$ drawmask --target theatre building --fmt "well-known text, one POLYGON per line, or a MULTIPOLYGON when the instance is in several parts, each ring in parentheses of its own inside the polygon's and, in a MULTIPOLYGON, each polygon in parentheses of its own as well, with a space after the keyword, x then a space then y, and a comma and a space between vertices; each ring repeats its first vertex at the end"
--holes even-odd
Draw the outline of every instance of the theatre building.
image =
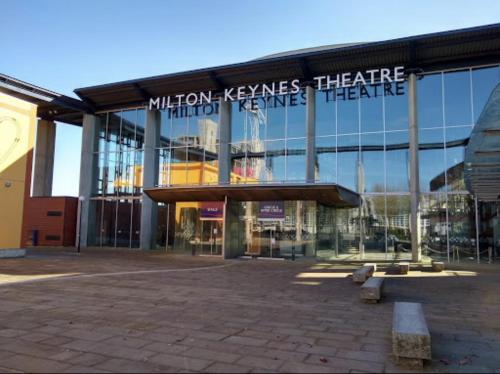
MULTIPOLYGON (((314 257, 330 260, 372 259, 376 260, 440 258, 451 260, 493 258, 500 253, 500 24, 378 42, 336 45, 276 54, 247 62, 77 89, 81 102, 54 102, 39 113, 39 127, 56 120, 82 126, 79 216, 76 238, 84 246, 154 249, 181 254, 222 256, 227 259, 242 256, 274 257, 314 257)), ((25 245, 30 228, 26 228, 20 245, 25 245)))

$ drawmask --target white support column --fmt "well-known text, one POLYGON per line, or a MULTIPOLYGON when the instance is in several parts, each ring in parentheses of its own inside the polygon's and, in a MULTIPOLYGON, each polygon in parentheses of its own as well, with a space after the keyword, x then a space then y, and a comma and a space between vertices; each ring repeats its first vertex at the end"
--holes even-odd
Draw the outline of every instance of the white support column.
POLYGON ((37 129, 36 142, 34 156, 34 164, 32 188, 32 196, 52 196, 52 191, 54 160, 56 132, 56 124, 52 121, 40 119, 37 124, 37 129))
MULTIPOLYGON (((146 110, 145 136, 144 145, 143 170, 143 188, 150 188, 155 187, 158 183, 159 156, 155 149, 159 146, 160 138, 160 111, 156 110, 146 110)), ((155 238, 157 222, 157 213, 158 205, 145 194, 143 193, 142 199, 141 216, 140 247, 144 250, 155 249, 155 238)))
POLYGON ((82 138, 81 159, 80 172, 79 195, 82 198, 80 207, 81 211, 79 216, 81 217, 81 222, 79 226, 79 239, 82 247, 87 247, 92 234, 91 229, 94 225, 95 211, 91 210, 90 198, 92 195, 96 174, 96 159, 94 156, 97 146, 97 136, 98 132, 97 128, 99 119, 95 115, 85 114, 83 118, 82 131, 82 138))
POLYGON ((420 193, 419 188, 418 134, 417 109, 417 99, 416 82, 417 78, 415 73, 410 73, 408 79, 408 115, 409 137, 409 157, 410 191, 410 228, 411 236, 412 258, 412 262, 421 262, 421 257, 420 219, 419 204, 420 193))

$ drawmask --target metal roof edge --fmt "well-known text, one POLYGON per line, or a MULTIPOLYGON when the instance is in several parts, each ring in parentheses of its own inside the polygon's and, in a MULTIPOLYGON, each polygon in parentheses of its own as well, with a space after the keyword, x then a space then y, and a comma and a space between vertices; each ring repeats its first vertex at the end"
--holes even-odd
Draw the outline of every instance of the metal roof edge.
POLYGON ((253 60, 231 64, 217 66, 184 71, 121 81, 92 86, 83 87, 73 90, 80 98, 84 99, 84 92, 99 89, 111 88, 112 86, 118 87, 129 84, 135 84, 151 80, 176 77, 186 76, 199 73, 210 72, 217 70, 236 68, 246 66, 255 66, 278 61, 290 61, 302 58, 319 56, 327 54, 359 50, 386 45, 420 41, 434 38, 452 36, 498 29, 500 32, 500 23, 491 24, 471 27, 424 34, 413 36, 398 38, 366 43, 350 45, 343 47, 303 53, 253 60))

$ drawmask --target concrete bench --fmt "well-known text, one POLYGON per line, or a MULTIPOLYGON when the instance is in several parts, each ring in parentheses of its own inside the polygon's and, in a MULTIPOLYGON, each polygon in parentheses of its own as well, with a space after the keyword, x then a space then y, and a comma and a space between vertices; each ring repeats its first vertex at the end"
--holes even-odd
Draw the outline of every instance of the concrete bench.
POLYGON ((376 272, 377 270, 377 264, 375 263, 366 263, 362 266, 369 266, 373 267, 373 271, 376 272))
POLYGON ((26 250, 24 249, 0 249, 0 259, 9 258, 21 258, 26 256, 26 250))
POLYGON ((444 269, 444 262, 434 261, 432 261, 432 270, 435 272, 442 272, 444 269))
POLYGON ((399 264, 399 268, 400 274, 408 274, 408 273, 410 269, 410 263, 408 262, 400 262, 399 264))
POLYGON ((395 302, 393 314, 392 340, 393 346, 393 353, 396 357, 398 362, 408 364, 414 366, 423 366, 423 360, 431 360, 431 337, 425 319, 421 303, 395 302))
POLYGON ((374 267, 372 266, 364 266, 359 269, 353 272, 353 281, 356 283, 364 283, 368 278, 372 276, 374 271, 374 267))
POLYGON ((361 286, 360 295, 361 299, 365 302, 370 303, 377 303, 381 299, 383 292, 384 278, 380 277, 371 277, 361 286))

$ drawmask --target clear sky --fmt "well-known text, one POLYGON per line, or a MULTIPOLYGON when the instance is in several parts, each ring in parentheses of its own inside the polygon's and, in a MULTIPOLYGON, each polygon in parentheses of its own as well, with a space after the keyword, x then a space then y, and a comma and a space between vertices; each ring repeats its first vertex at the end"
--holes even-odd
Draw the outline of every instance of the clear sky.
MULTIPOLYGON (((141 0, 93 0, 79 1, 57 0, 0 0, 0 43, 2 50, 0 72, 63 94, 74 96, 73 89, 88 86, 148 76, 239 62, 282 51, 339 43, 382 40, 500 22, 500 1, 496 0, 377 0, 250 0, 141 0)), ((71 126, 58 126, 53 194, 58 195, 78 195, 78 184, 81 129, 71 126)))

